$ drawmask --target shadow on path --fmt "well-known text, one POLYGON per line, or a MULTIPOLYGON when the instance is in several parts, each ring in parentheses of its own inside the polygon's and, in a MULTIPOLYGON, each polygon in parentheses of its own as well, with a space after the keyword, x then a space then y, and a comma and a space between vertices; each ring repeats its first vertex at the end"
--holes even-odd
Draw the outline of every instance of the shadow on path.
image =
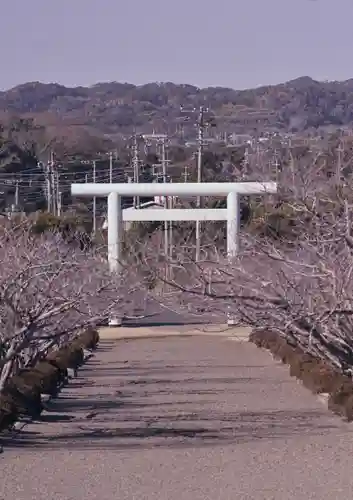
MULTIPOLYGON (((268 440, 298 437, 306 435, 321 435, 336 428, 332 425, 318 425, 317 419, 319 415, 314 412, 281 412, 259 413, 244 412, 231 415, 223 415, 217 411, 213 415, 207 414, 203 415, 199 414, 195 420, 186 415, 173 424, 167 419, 160 418, 158 422, 154 423, 144 419, 137 425, 123 426, 119 427, 118 422, 114 429, 110 425, 106 427, 97 421, 91 428, 86 424, 79 427, 75 432, 71 432, 42 436, 34 430, 24 430, 11 439, 3 438, 3 445, 9 447, 44 449, 87 449, 130 449, 161 447, 194 447, 247 443, 259 440, 268 440), (216 421, 217 427, 213 425, 216 421)), ((45 418, 44 421, 59 422, 73 420, 73 416, 56 414, 53 418, 45 418)))
POLYGON ((192 341, 159 341, 149 342, 145 340, 142 344, 130 343, 106 343, 99 347, 96 358, 91 359, 58 398, 50 402, 48 409, 37 422, 32 423, 17 434, 4 436, 1 440, 4 446, 23 450, 60 449, 149 449, 155 447, 198 447, 230 444, 234 445, 262 440, 301 438, 309 436, 326 435, 332 431, 339 432, 340 420, 329 416, 316 404, 302 403, 297 384, 288 376, 283 376, 283 368, 272 363, 266 365, 267 358, 244 348, 249 354, 248 364, 242 352, 235 350, 228 354, 228 344, 224 344, 222 356, 213 352, 217 341, 203 341, 196 344, 196 352, 184 351, 183 346, 193 346, 192 341), (203 357, 200 351, 200 345, 206 350, 203 357), (234 365, 230 364, 234 355, 234 365))

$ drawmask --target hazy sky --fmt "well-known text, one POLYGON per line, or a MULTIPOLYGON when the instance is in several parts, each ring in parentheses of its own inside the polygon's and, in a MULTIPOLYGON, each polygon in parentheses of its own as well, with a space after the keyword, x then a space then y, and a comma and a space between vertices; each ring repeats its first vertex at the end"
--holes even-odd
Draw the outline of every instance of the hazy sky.
POLYGON ((109 0, 1 0, 0 56, 2 65, 0 76, 0 90, 28 81, 57 82, 72 86, 93 84, 99 81, 118 81, 139 84, 155 81, 170 81, 205 86, 218 85, 238 88, 255 87, 263 84, 276 83, 305 75, 318 79, 345 79, 353 77, 352 55, 353 43, 353 0, 109 0))

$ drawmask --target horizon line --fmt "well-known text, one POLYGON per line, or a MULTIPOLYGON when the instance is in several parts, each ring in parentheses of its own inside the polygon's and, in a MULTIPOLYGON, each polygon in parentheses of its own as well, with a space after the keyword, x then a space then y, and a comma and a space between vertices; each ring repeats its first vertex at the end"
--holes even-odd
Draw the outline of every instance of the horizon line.
POLYGON ((343 80, 320 80, 307 75, 303 75, 292 79, 276 83, 266 84, 260 84, 256 86, 237 89, 233 87, 220 85, 215 85, 201 86, 191 83, 167 81, 169 80, 161 81, 156 80, 154 81, 147 81, 144 83, 134 83, 126 81, 110 80, 106 80, 98 81, 95 83, 83 85, 84 84, 76 85, 66 85, 57 81, 44 81, 38 80, 26 81, 5 89, 0 89, 0 94, 10 92, 26 85, 42 85, 46 86, 53 85, 63 87, 67 89, 92 89, 95 87, 102 85, 116 84, 123 85, 130 85, 136 88, 143 87, 147 85, 155 84, 163 86, 164 85, 171 84, 177 86, 189 86, 193 87, 197 90, 200 91, 213 88, 218 89, 231 90, 236 92, 240 92, 248 90, 254 90, 266 87, 274 87, 287 84, 299 80, 310 80, 315 83, 325 84, 334 83, 339 83, 343 84, 353 79, 353 77, 343 80))

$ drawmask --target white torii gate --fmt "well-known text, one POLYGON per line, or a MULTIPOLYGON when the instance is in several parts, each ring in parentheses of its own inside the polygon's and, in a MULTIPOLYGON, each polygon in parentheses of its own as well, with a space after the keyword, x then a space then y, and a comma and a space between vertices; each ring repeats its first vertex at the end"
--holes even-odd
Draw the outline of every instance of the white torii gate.
POLYGON ((119 264, 121 260, 121 245, 124 221, 212 221, 227 220, 227 253, 230 258, 237 254, 239 247, 240 215, 240 195, 249 195, 272 194, 277 192, 277 182, 245 182, 217 183, 84 183, 71 185, 71 192, 73 196, 100 197, 108 197, 107 219, 108 227, 108 262, 111 271, 119 271, 119 264), (176 196, 180 197, 197 196, 227 196, 227 209, 171 209, 165 208, 156 210, 152 209, 122 210, 121 205, 121 196, 128 196, 152 197, 157 196, 176 196))

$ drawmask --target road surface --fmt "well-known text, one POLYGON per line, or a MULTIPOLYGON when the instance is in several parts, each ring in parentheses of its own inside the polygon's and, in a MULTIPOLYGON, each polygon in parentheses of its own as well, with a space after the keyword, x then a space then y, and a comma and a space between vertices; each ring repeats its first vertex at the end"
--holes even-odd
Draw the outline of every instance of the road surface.
POLYGON ((51 405, 41 422, 29 424, 14 440, 3 442, 4 451, 0 456, 0 499, 33 500, 116 500, 309 500, 346 500, 351 497, 353 486, 353 426, 330 414, 319 400, 288 375, 288 369, 272 360, 270 355, 245 342, 236 342, 223 337, 199 336, 128 340, 103 340, 95 356, 82 369, 78 376, 51 405))
POLYGON ((170 326, 198 324, 211 324, 225 321, 226 318, 219 315, 216 318, 214 315, 208 314, 197 315, 185 312, 181 313, 164 307, 151 297, 150 296, 146 302, 146 307, 136 312, 137 319, 125 319, 123 324, 130 327, 151 326, 170 326), (140 314, 145 317, 138 318, 140 314))

